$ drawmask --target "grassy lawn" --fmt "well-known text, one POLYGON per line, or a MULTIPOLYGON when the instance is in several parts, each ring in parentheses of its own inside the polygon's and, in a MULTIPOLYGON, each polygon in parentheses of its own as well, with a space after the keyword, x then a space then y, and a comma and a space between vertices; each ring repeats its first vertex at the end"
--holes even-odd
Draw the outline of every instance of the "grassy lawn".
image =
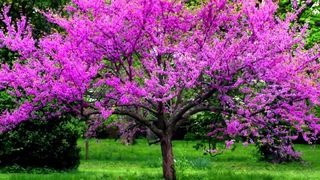
MULTIPOLYGON (((279 179, 320 179, 320 146, 296 145, 296 149, 302 151, 305 162, 301 163, 292 163, 276 165, 259 161, 254 155, 256 152, 254 146, 244 147, 240 144, 234 152, 229 151, 216 157, 204 156, 201 151, 197 151, 192 147, 197 142, 174 141, 174 151, 178 178, 183 180, 188 179, 279 179)), ((84 160, 84 142, 80 139, 79 144, 82 150, 81 155, 82 158, 80 167, 76 170, 65 173, 39 174, 18 174, 0 173, 0 179, 50 179, 54 180, 67 179, 65 180, 73 179, 77 180, 86 179, 161 179, 162 172, 161 165, 160 147, 157 145, 148 146, 146 140, 139 140, 137 144, 133 146, 126 146, 112 140, 104 140, 97 142, 94 140, 90 141, 90 146, 89 161, 84 160)))

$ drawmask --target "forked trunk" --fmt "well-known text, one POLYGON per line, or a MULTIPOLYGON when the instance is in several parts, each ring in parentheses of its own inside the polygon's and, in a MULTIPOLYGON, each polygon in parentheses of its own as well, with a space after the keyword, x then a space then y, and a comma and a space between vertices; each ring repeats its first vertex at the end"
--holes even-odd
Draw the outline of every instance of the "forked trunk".
POLYGON ((176 177, 174 165, 174 160, 172 146, 171 135, 164 135, 163 137, 162 135, 161 139, 162 162, 163 160, 163 175, 165 179, 166 180, 176 180, 176 177))

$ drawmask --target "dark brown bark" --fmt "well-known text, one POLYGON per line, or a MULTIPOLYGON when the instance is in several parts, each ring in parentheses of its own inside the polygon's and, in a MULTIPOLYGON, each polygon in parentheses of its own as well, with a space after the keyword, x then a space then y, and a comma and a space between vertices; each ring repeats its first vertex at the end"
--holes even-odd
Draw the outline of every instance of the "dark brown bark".
POLYGON ((163 167, 163 175, 165 179, 166 180, 176 180, 176 175, 174 165, 174 161, 172 145, 171 135, 169 135, 165 134, 160 138, 162 155, 163 167))

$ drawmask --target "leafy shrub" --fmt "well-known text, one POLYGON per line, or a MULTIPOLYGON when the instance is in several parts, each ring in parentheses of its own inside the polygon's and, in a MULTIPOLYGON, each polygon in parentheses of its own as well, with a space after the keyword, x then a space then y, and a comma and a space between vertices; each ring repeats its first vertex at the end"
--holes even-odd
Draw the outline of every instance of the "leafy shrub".
POLYGON ((23 167, 31 167, 35 168, 37 167, 50 168, 60 170, 72 169, 77 168, 80 162, 80 150, 77 146, 77 140, 81 134, 81 129, 77 120, 70 117, 64 117, 61 119, 57 119, 46 121, 36 120, 23 122, 12 131, 0 134, 0 165, 1 167, 17 165, 23 167))
POLYGON ((291 148, 290 150, 284 149, 280 146, 281 145, 277 146, 270 144, 259 144, 259 143, 256 145, 261 155, 261 160, 262 160, 274 163, 279 163, 295 161, 301 161, 300 153, 299 152, 295 152, 292 146, 289 146, 289 142, 287 148, 291 148))

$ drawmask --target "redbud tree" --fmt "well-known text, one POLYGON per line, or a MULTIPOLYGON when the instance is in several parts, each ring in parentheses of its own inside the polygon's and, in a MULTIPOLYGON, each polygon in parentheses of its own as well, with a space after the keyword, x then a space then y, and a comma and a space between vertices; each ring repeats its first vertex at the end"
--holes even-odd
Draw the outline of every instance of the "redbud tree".
MULTIPOLYGON (((151 130, 160 140, 163 163, 163 174, 166 179, 175 179, 174 159, 171 139, 178 126, 194 114, 205 111, 220 112, 224 115, 226 128, 217 127, 209 134, 231 138, 246 137, 249 142, 261 143, 275 147, 280 153, 296 155, 289 140, 301 133, 310 142, 316 139, 320 130, 319 120, 312 113, 312 107, 319 104, 319 47, 314 47, 307 50, 303 47, 306 26, 301 27, 293 23, 297 14, 288 14, 284 20, 278 18, 274 15, 278 6, 269 0, 258 3, 253 0, 213 0, 198 8, 190 9, 179 1, 157 0, 120 0, 106 1, 74 0, 65 8, 68 14, 64 16, 42 12, 49 20, 63 28, 63 32, 45 35, 38 40, 32 38, 31 29, 23 17, 15 26, 6 14, 9 7, 5 8, 3 20, 7 28, 0 31, 0 45, 20 53, 12 67, 2 63, 0 73, 0 87, 16 98, 17 109, 4 111, 0 118, 0 132, 9 131, 18 123, 45 115, 46 117, 59 116, 64 113, 75 113, 84 118, 99 114, 103 120, 113 114, 130 117, 136 123, 151 130)), ((234 142, 229 140, 227 146, 234 142)))

